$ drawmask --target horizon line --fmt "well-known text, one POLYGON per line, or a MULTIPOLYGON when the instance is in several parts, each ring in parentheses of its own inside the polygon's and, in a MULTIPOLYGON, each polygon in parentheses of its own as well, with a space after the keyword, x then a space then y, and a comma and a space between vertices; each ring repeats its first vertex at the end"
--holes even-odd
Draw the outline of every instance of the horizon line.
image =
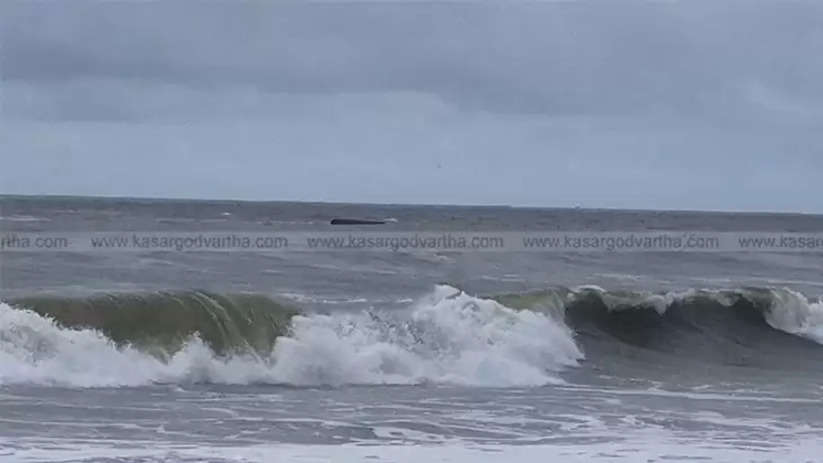
POLYGON ((666 209, 644 208, 594 207, 580 205, 570 206, 492 204, 425 203, 407 202, 367 202, 312 200, 278 199, 249 199, 205 197, 137 196, 97 194, 32 194, 0 193, 0 199, 12 198, 17 199, 69 199, 102 200, 147 201, 164 201, 169 202, 178 201, 224 203, 249 203, 253 204, 280 203, 381 206, 386 207, 444 207, 467 208, 498 208, 548 210, 636 212, 704 213, 709 214, 744 214, 755 215, 759 214, 782 215, 801 215, 822 216, 823 212, 813 212, 774 210, 743 210, 721 209, 666 209))

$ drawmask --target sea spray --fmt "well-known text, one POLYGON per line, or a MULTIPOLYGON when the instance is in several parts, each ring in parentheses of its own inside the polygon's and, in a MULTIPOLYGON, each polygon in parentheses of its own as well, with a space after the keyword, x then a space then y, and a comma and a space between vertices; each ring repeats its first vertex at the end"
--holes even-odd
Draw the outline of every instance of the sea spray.
POLYGON ((408 310, 377 313, 372 312, 335 316, 299 316, 295 318, 292 335, 277 340, 275 370, 278 377, 295 384, 313 384, 380 383, 403 384, 427 382, 488 386, 540 385, 559 381, 556 373, 564 367, 576 365, 583 356, 567 326, 546 314, 530 311, 516 311, 492 300, 473 297, 455 288, 441 285, 430 294, 413 304, 408 310))

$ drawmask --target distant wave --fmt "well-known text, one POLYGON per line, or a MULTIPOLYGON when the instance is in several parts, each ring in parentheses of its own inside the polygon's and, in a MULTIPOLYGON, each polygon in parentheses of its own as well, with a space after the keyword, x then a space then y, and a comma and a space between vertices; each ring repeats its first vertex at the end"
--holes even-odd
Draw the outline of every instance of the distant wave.
POLYGON ((14 215, 10 216, 0 216, 0 221, 19 222, 48 222, 52 220, 44 217, 39 217, 27 215, 14 215))
POLYGON ((327 315, 298 311, 263 295, 219 294, 196 291, 101 295, 86 298, 28 297, 0 304, 0 384, 27 383, 88 387, 200 382, 310 385, 443 383, 479 386, 534 386, 558 382, 560 371, 586 361, 612 363, 625 358, 663 363, 674 369, 687 362, 711 365, 776 369, 814 368, 823 358, 823 305, 789 289, 753 288, 720 291, 696 290, 672 293, 606 291, 598 287, 556 288, 538 292, 475 297, 449 285, 437 285, 432 292, 401 309, 375 309, 356 312, 340 311, 327 315))

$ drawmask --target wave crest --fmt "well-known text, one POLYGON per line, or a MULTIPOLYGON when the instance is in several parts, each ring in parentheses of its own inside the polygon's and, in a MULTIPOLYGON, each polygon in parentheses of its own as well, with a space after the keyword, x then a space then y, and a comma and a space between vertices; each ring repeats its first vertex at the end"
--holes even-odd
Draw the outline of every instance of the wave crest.
POLYGON ((118 345, 131 345, 163 358, 182 349, 192 336, 196 335, 214 351, 221 354, 253 352, 259 355, 269 355, 277 337, 288 331, 290 319, 297 311, 262 295, 250 294, 219 294, 200 291, 181 291, 177 292, 127 293, 107 294, 81 298, 49 297, 29 297, 12 301, 13 306, 29 309, 45 317, 51 318, 61 326, 71 328, 89 328, 97 330, 118 345))

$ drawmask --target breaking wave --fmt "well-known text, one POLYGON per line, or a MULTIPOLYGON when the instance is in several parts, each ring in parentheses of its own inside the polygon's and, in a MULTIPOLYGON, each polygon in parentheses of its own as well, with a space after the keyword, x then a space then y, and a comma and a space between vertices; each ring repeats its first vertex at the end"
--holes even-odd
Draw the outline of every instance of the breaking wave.
POLYGON ((575 365, 583 357, 566 325, 552 317, 538 312, 513 310, 493 300, 477 298, 449 286, 438 286, 433 293, 415 303, 409 311, 366 312, 341 316, 296 316, 293 322, 294 329, 290 336, 279 338, 275 350, 278 359, 276 368, 281 377, 297 384, 381 383, 403 384, 427 382, 488 386, 540 385, 558 381, 554 373, 565 367, 575 365))
POLYGON ((439 285, 433 292, 402 311, 369 311, 329 315, 296 313, 262 296, 221 296, 199 292, 137 295, 112 295, 85 299, 31 298, 0 305, 0 384, 25 383, 76 386, 131 386, 155 383, 262 383, 308 385, 444 383, 485 386, 533 386, 559 381, 554 374, 564 367, 575 365, 582 356, 568 328, 559 320, 540 312, 512 310, 493 300, 472 297, 455 288, 439 285))
POLYGON ((198 336, 193 336, 175 353, 163 359, 129 345, 119 346, 100 332, 92 329, 71 329, 62 327, 52 320, 28 310, 18 310, 0 302, 0 384, 32 384, 83 387, 135 386, 156 383, 184 383, 207 382, 245 384, 266 380, 265 372, 260 369, 260 358, 250 354, 239 355, 228 359, 219 358, 198 336))

